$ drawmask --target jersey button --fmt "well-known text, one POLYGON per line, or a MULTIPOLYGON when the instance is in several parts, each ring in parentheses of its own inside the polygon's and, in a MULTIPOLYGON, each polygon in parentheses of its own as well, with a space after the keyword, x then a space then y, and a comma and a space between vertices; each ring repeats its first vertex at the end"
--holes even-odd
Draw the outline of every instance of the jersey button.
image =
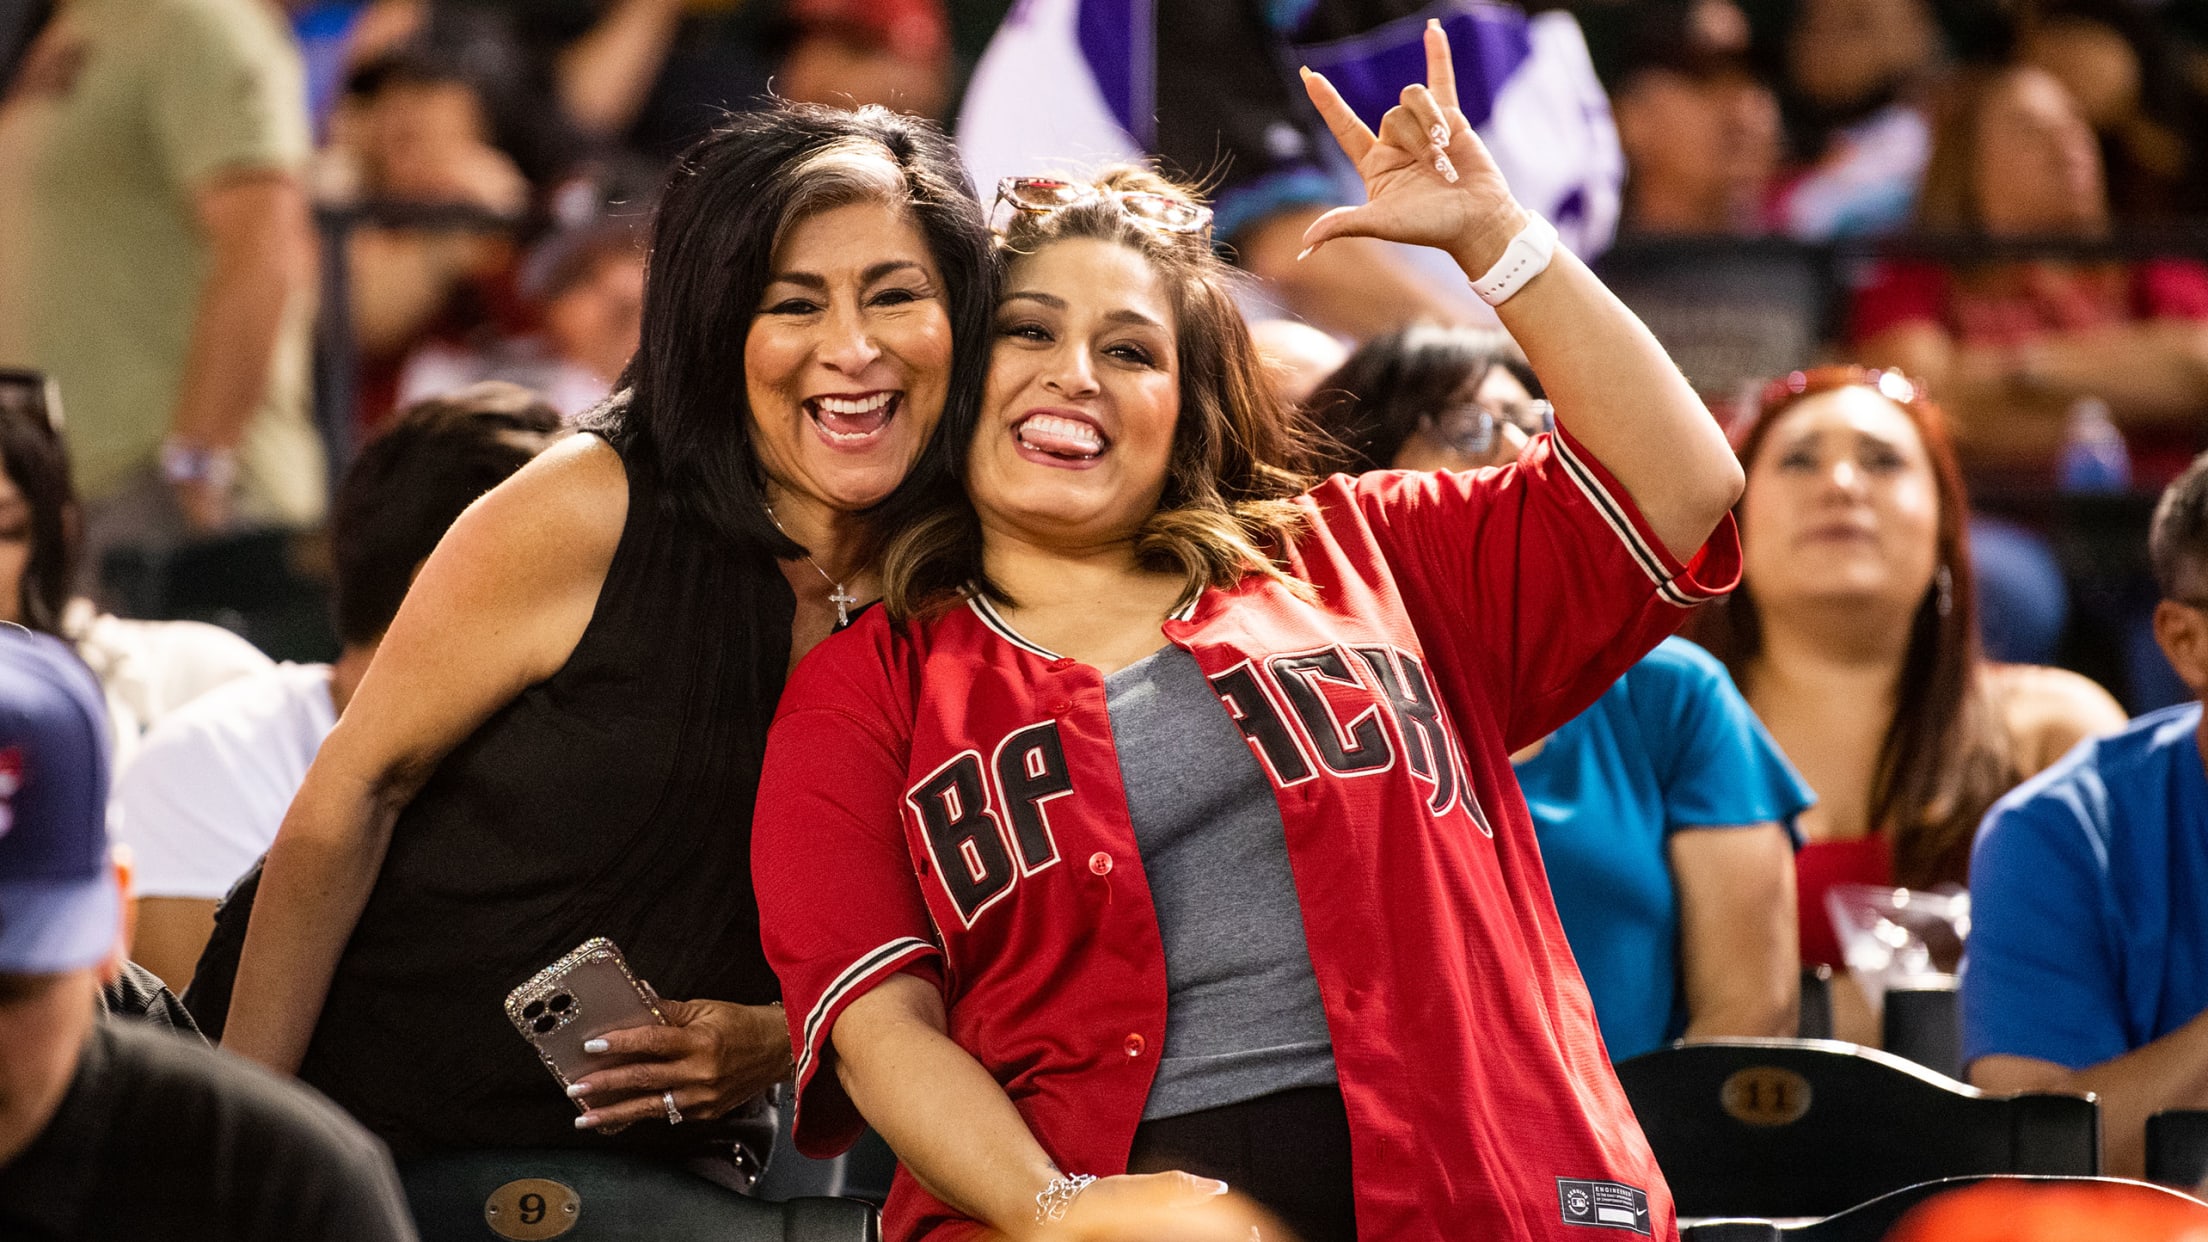
POLYGON ((1099 876, 1107 876, 1113 868, 1113 859, 1108 853, 1100 851, 1093 854, 1089 860, 1089 867, 1093 873, 1099 876))
POLYGON ((1061 716, 1069 712, 1072 706, 1070 699, 1063 697, 1052 699, 1047 706, 1049 711, 1055 716, 1061 716))
POLYGON ((1145 1050, 1146 1042, 1143 1036, 1138 1033, 1128 1034, 1124 1042, 1124 1052, 1130 1058, 1139 1058, 1145 1050))

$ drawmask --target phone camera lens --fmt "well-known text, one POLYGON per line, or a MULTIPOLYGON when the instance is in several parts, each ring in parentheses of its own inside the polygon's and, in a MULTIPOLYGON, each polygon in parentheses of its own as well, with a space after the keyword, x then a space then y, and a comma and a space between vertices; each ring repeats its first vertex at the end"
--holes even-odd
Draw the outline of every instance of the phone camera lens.
POLYGON ((523 1016, 528 1019, 536 1019, 544 1013, 546 1006, 542 1000, 530 1002, 523 1010, 523 1016))
POLYGON ((540 1034, 548 1033, 557 1027, 559 1023, 557 1019, 550 1015, 544 1015, 535 1019, 532 1025, 534 1030, 540 1034))
POLYGON ((573 999, 571 995, 563 993, 550 998, 549 1009, 554 1013, 565 1013, 573 1005, 573 999))

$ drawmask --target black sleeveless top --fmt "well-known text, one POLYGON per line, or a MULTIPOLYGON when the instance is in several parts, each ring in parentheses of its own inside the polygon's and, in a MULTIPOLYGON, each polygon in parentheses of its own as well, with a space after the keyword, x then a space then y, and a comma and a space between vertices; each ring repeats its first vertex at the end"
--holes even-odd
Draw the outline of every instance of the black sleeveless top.
POLYGON ((300 1074, 377 1133, 401 1158, 454 1148, 603 1145, 674 1152, 699 1146, 711 1128, 642 1123, 610 1137, 573 1128, 578 1111, 502 1010, 507 993, 589 937, 606 936, 622 949, 633 971, 666 997, 764 1004, 779 992, 762 952, 749 863, 751 820, 766 736, 786 674, 795 598, 766 550, 733 551, 668 510, 645 472, 630 465, 626 524, 588 627, 565 666, 509 703, 452 752, 398 818, 381 873, 337 969, 300 1074))

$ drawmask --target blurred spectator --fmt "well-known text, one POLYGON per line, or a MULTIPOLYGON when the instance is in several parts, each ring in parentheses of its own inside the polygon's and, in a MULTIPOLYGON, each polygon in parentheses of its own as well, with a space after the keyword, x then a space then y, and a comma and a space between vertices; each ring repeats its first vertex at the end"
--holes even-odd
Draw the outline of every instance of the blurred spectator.
POLYGON ((645 259, 634 222, 612 219, 557 232, 537 244, 522 266, 518 292, 535 311, 536 331, 471 349, 432 340, 410 357, 398 380, 398 402, 403 406, 485 380, 504 380, 541 392, 560 413, 573 417, 606 397, 637 347, 641 322, 645 259))
POLYGON ((1286 400, 1301 406, 1310 399, 1322 381, 1346 361, 1350 351, 1337 338, 1298 320, 1271 317, 1250 323, 1252 340, 1286 400))
POLYGON ((789 0, 786 13, 793 27, 774 82, 778 95, 795 102, 815 102, 848 107, 876 103, 939 120, 945 119, 950 100, 952 63, 947 16, 943 0, 789 0))
POLYGON ((137 759, 115 781, 120 836, 133 850, 139 901, 131 956, 177 989, 186 986, 212 927, 214 907, 270 844, 318 748, 358 686, 417 569, 461 511, 548 446, 561 427, 560 413, 516 386, 491 382, 411 407, 362 451, 336 492, 331 522, 336 577, 334 613, 343 649, 335 665, 284 663, 205 695, 149 733, 137 759))
MULTIPOLYGON (((529 205, 532 190, 513 161, 492 144, 487 109, 474 81, 453 61, 411 48, 394 53, 356 69, 331 128, 333 141, 325 154, 321 193, 334 201, 364 199, 474 207, 490 221, 517 220, 529 205)), ((348 275, 353 336, 360 355, 359 413, 364 424, 375 425, 395 404, 398 371, 408 355, 428 338, 463 340, 488 325, 517 331, 523 319, 511 288, 516 249, 509 234, 489 229, 461 227, 423 228, 360 224, 348 234, 348 275)))
POLYGON ((1642 8, 1628 62, 1612 92, 1612 107, 1627 166, 1623 227, 1633 232, 1683 234, 1757 234, 1764 231, 1766 204, 1779 166, 1781 131, 1777 97, 1746 68, 1747 22, 1730 0, 1671 1, 1642 8))
MULTIPOLYGON (((1513 757, 1565 932, 1593 1000, 1605 1047, 1613 1061, 1651 1050, 1677 1037, 1790 1036, 1797 1028, 1798 961, 1794 920, 1793 823, 1813 799, 1714 658, 1691 644, 1672 638, 1636 664, 1587 711, 1513 757)), ((1421 327, 1375 339, 1319 386, 1313 415, 1344 448, 1332 467, 1355 473, 1388 468, 1460 470, 1507 464, 1546 426, 1529 372, 1503 334, 1421 327)))
MULTIPOLYGON (((2137 474, 2156 486, 2176 474, 2197 448, 2208 388, 2208 266, 2189 260, 2107 263, 2051 259, 1989 262, 1957 267, 1902 261, 1885 265, 1854 301, 1852 334, 1864 358, 1921 376, 1954 414, 1958 442, 1975 474, 1999 472, 2035 486, 2050 484, 2070 409, 2081 397, 2099 398, 2132 435, 2137 474)), ((2099 158, 2091 133, 2062 85, 2042 69, 2021 66, 1960 71, 1943 97, 1939 131, 1917 212, 1918 225, 1935 234, 1977 234, 1997 238, 2105 236, 2109 217, 2099 158)))
POLYGON ((2124 223, 2196 215, 2208 207, 2200 148, 2201 106, 2180 78, 2177 57, 2157 15, 2130 0, 2062 0, 2041 7, 2045 14, 2026 28, 2017 48, 2020 59, 2052 73, 2069 92, 2099 140, 2108 179, 2112 214, 2124 223))
POLYGON ((2141 1175, 2146 1116, 2166 1108, 2208 1109, 2208 770, 2204 770, 2202 693, 2208 690, 2208 457, 2202 457, 2164 493, 2155 515, 2149 546, 2162 597, 2154 616, 2155 636, 2195 701, 2144 715, 2123 732, 2090 741, 1997 803, 1986 816, 1973 856, 1973 925, 1963 986, 1963 1054, 1972 1082, 1996 1091, 2090 1091, 2099 1095, 2108 1169, 2119 1176, 2141 1175))
POLYGON ((958 118, 961 151, 985 198, 1000 177, 1152 155, 1185 180, 1212 186, 1215 235, 1286 311, 1327 332, 1358 341, 1419 321, 1492 322, 1451 265, 1444 270, 1407 248, 1351 237, 1304 256, 1306 227, 1332 208, 1362 199, 1292 69, 1300 63, 1323 70, 1370 126, 1394 103, 1407 66, 1423 65, 1421 17, 1439 19, 1454 48, 1462 105, 1523 203, 1550 216, 1574 250, 1589 257, 1606 247, 1614 230, 1622 165, 1606 103, 1577 24, 1568 12, 1550 11, 1531 18, 1506 5, 1375 0, 1319 0, 1290 4, 1181 3, 1137 6, 1130 22, 1097 21, 1076 0, 1039 0, 1013 8, 975 71, 958 118))
POLYGON ((1810 241, 1893 232, 1906 224, 1932 143, 1923 99, 1940 67, 1939 28, 1927 0, 1799 0, 1783 40, 1793 145, 1801 168, 1782 188, 1773 208, 1779 226, 1793 237, 1810 241))
MULTIPOLYGON (((1927 888, 1966 883, 1971 835, 1986 807, 2024 778, 2045 768, 2080 738, 2120 728, 2124 713, 2098 685, 2061 669, 1986 663, 1980 653, 1964 488, 1942 416, 1913 383, 1896 373, 1836 367, 1785 376, 1766 389, 1759 414, 1738 436, 1748 487, 1737 508, 1744 556, 1740 588, 1693 619, 1690 633, 1724 661, 1756 713, 1817 794, 1818 804, 1800 818, 1808 843, 1797 854, 1802 962, 1842 969, 1847 965, 1826 912, 1826 891, 1844 882, 1927 888)), ((1857 1043, 1877 1043, 1875 1018, 1858 987, 1837 986, 1835 1034, 1857 1043)))
POLYGON ((70 401, 69 438, 85 509, 86 574, 97 575, 109 550, 164 551, 188 537, 243 527, 306 525, 319 519, 325 502, 321 449, 307 409, 314 245, 301 176, 310 153, 298 54, 276 6, 258 0, 67 0, 30 50, 0 123, 0 177, 19 180, 12 202, 25 215, 4 265, 15 288, 0 329, 0 358, 36 366, 57 378, 70 401))
POLYGON ((173 711, 216 686, 269 669, 271 661, 243 639, 223 629, 198 622, 125 620, 100 611, 90 600, 74 595, 82 549, 80 513, 72 487, 69 457, 47 387, 35 373, 0 374, 0 621, 66 639, 98 677, 104 692, 116 769, 126 769, 144 733, 173 711))
POLYGON ((410 1242, 416 1235, 389 1157, 380 1144, 326 1101, 241 1060, 136 1021, 98 1018, 101 985, 119 977, 126 920, 105 831, 108 769, 97 686, 61 644, 47 636, 0 631, 0 813, 9 827, 0 842, 0 1235, 11 1239, 278 1242, 310 1237, 338 1242, 410 1242))

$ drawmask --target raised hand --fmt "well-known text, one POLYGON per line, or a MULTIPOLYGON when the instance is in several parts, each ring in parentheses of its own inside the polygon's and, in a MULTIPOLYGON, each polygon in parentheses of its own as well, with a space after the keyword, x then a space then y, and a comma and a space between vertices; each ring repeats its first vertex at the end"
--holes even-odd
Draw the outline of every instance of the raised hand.
POLYGON ((1306 254, 1336 237, 1359 236, 1446 249, 1473 275, 1484 271, 1501 253, 1528 218, 1458 104, 1451 53, 1439 22, 1430 22, 1424 34, 1428 82, 1405 87, 1399 104, 1384 115, 1378 134, 1367 128, 1324 76, 1306 68, 1302 80, 1313 103, 1364 181, 1368 203, 1335 209, 1318 218, 1305 233, 1306 254))

